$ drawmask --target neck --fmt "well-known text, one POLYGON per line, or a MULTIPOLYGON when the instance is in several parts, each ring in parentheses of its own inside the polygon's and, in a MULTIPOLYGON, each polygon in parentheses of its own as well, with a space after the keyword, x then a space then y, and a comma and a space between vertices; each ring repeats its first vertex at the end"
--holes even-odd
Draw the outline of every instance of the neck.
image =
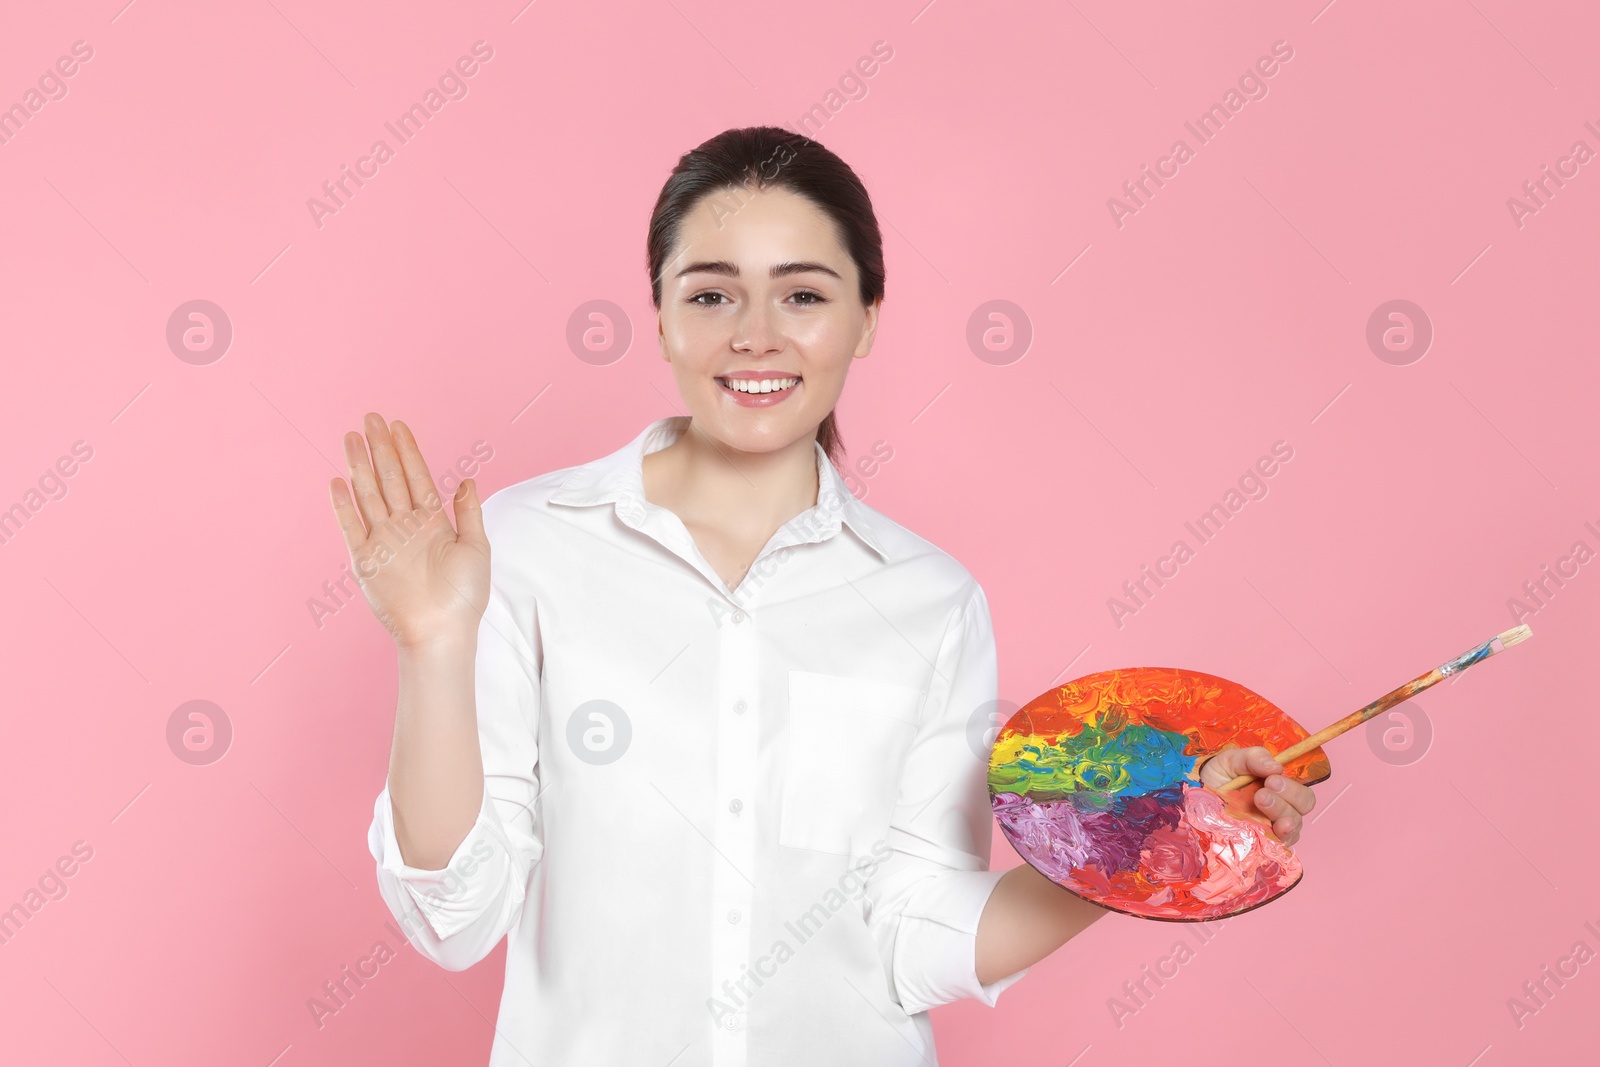
POLYGON ((805 436, 778 449, 761 452, 743 452, 711 437, 692 421, 674 444, 644 457, 646 499, 675 511, 690 524, 772 531, 816 504, 819 491, 814 436, 805 436))

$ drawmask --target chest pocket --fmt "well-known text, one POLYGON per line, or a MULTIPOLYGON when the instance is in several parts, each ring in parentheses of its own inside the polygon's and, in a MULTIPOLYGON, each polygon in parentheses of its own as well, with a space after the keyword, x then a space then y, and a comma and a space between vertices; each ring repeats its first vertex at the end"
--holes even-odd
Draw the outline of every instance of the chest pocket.
POLYGON ((915 735, 923 691, 894 683, 791 669, 788 674, 789 726, 778 843, 784 846, 848 855, 870 852, 872 843, 886 835, 905 760, 915 735))

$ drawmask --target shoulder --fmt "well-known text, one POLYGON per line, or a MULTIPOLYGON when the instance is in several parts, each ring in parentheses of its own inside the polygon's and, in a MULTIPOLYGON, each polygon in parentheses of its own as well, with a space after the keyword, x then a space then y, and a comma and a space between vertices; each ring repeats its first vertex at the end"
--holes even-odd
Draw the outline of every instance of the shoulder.
POLYGON ((944 549, 876 509, 857 500, 850 506, 887 554, 886 567, 904 571, 931 592, 959 608, 974 603, 986 610, 987 606, 981 586, 969 569, 944 549))
POLYGON ((495 491, 482 501, 483 529, 490 545, 492 585, 514 599, 542 600, 548 595, 551 575, 569 569, 562 561, 576 560, 593 547, 594 530, 604 528, 603 524, 579 522, 577 513, 592 513, 597 509, 564 507, 552 499, 578 468, 566 467, 517 481, 495 491))
POLYGON ((498 489, 482 501, 485 530, 492 544, 497 533, 504 535, 533 530, 546 521, 554 510, 551 497, 578 467, 570 466, 534 476, 498 489))

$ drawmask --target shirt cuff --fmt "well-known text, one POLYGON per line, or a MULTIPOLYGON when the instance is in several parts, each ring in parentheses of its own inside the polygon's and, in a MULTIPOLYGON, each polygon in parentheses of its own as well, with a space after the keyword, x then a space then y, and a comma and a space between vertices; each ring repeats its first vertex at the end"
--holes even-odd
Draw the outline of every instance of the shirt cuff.
POLYGON ((486 787, 475 823, 442 869, 430 870, 405 865, 395 833, 392 800, 386 783, 375 803, 373 824, 369 832, 369 850, 378 862, 380 879, 387 877, 403 887, 435 934, 443 940, 480 918, 502 885, 512 882, 513 904, 521 902, 524 891, 522 885, 510 877, 509 845, 486 787))
POLYGON ((894 969, 897 976, 916 976, 913 988, 899 990, 903 1011, 910 1014, 962 999, 975 999, 993 1008, 1000 993, 1029 973, 1027 968, 987 984, 979 983, 976 971, 976 935, 983 908, 1005 871, 980 870, 976 871, 951 871, 928 881, 910 901, 902 915, 895 946, 894 969))

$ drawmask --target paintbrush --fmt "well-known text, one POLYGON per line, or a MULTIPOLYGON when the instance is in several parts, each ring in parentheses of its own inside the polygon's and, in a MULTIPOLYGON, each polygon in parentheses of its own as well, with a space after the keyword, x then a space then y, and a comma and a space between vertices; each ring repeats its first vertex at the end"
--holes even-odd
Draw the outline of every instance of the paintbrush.
MULTIPOLYGON (((1504 632, 1463 654, 1404 684, 1368 705, 1280 752, 1273 754, 1273 758, 1286 765, 1293 759, 1316 748, 1324 743, 1440 682, 1497 653, 1522 642, 1531 636, 1531 628, 1525 624, 1504 632)), ((1255 776, 1246 772, 1217 787, 1216 792, 1235 790, 1255 780, 1255 776)))

